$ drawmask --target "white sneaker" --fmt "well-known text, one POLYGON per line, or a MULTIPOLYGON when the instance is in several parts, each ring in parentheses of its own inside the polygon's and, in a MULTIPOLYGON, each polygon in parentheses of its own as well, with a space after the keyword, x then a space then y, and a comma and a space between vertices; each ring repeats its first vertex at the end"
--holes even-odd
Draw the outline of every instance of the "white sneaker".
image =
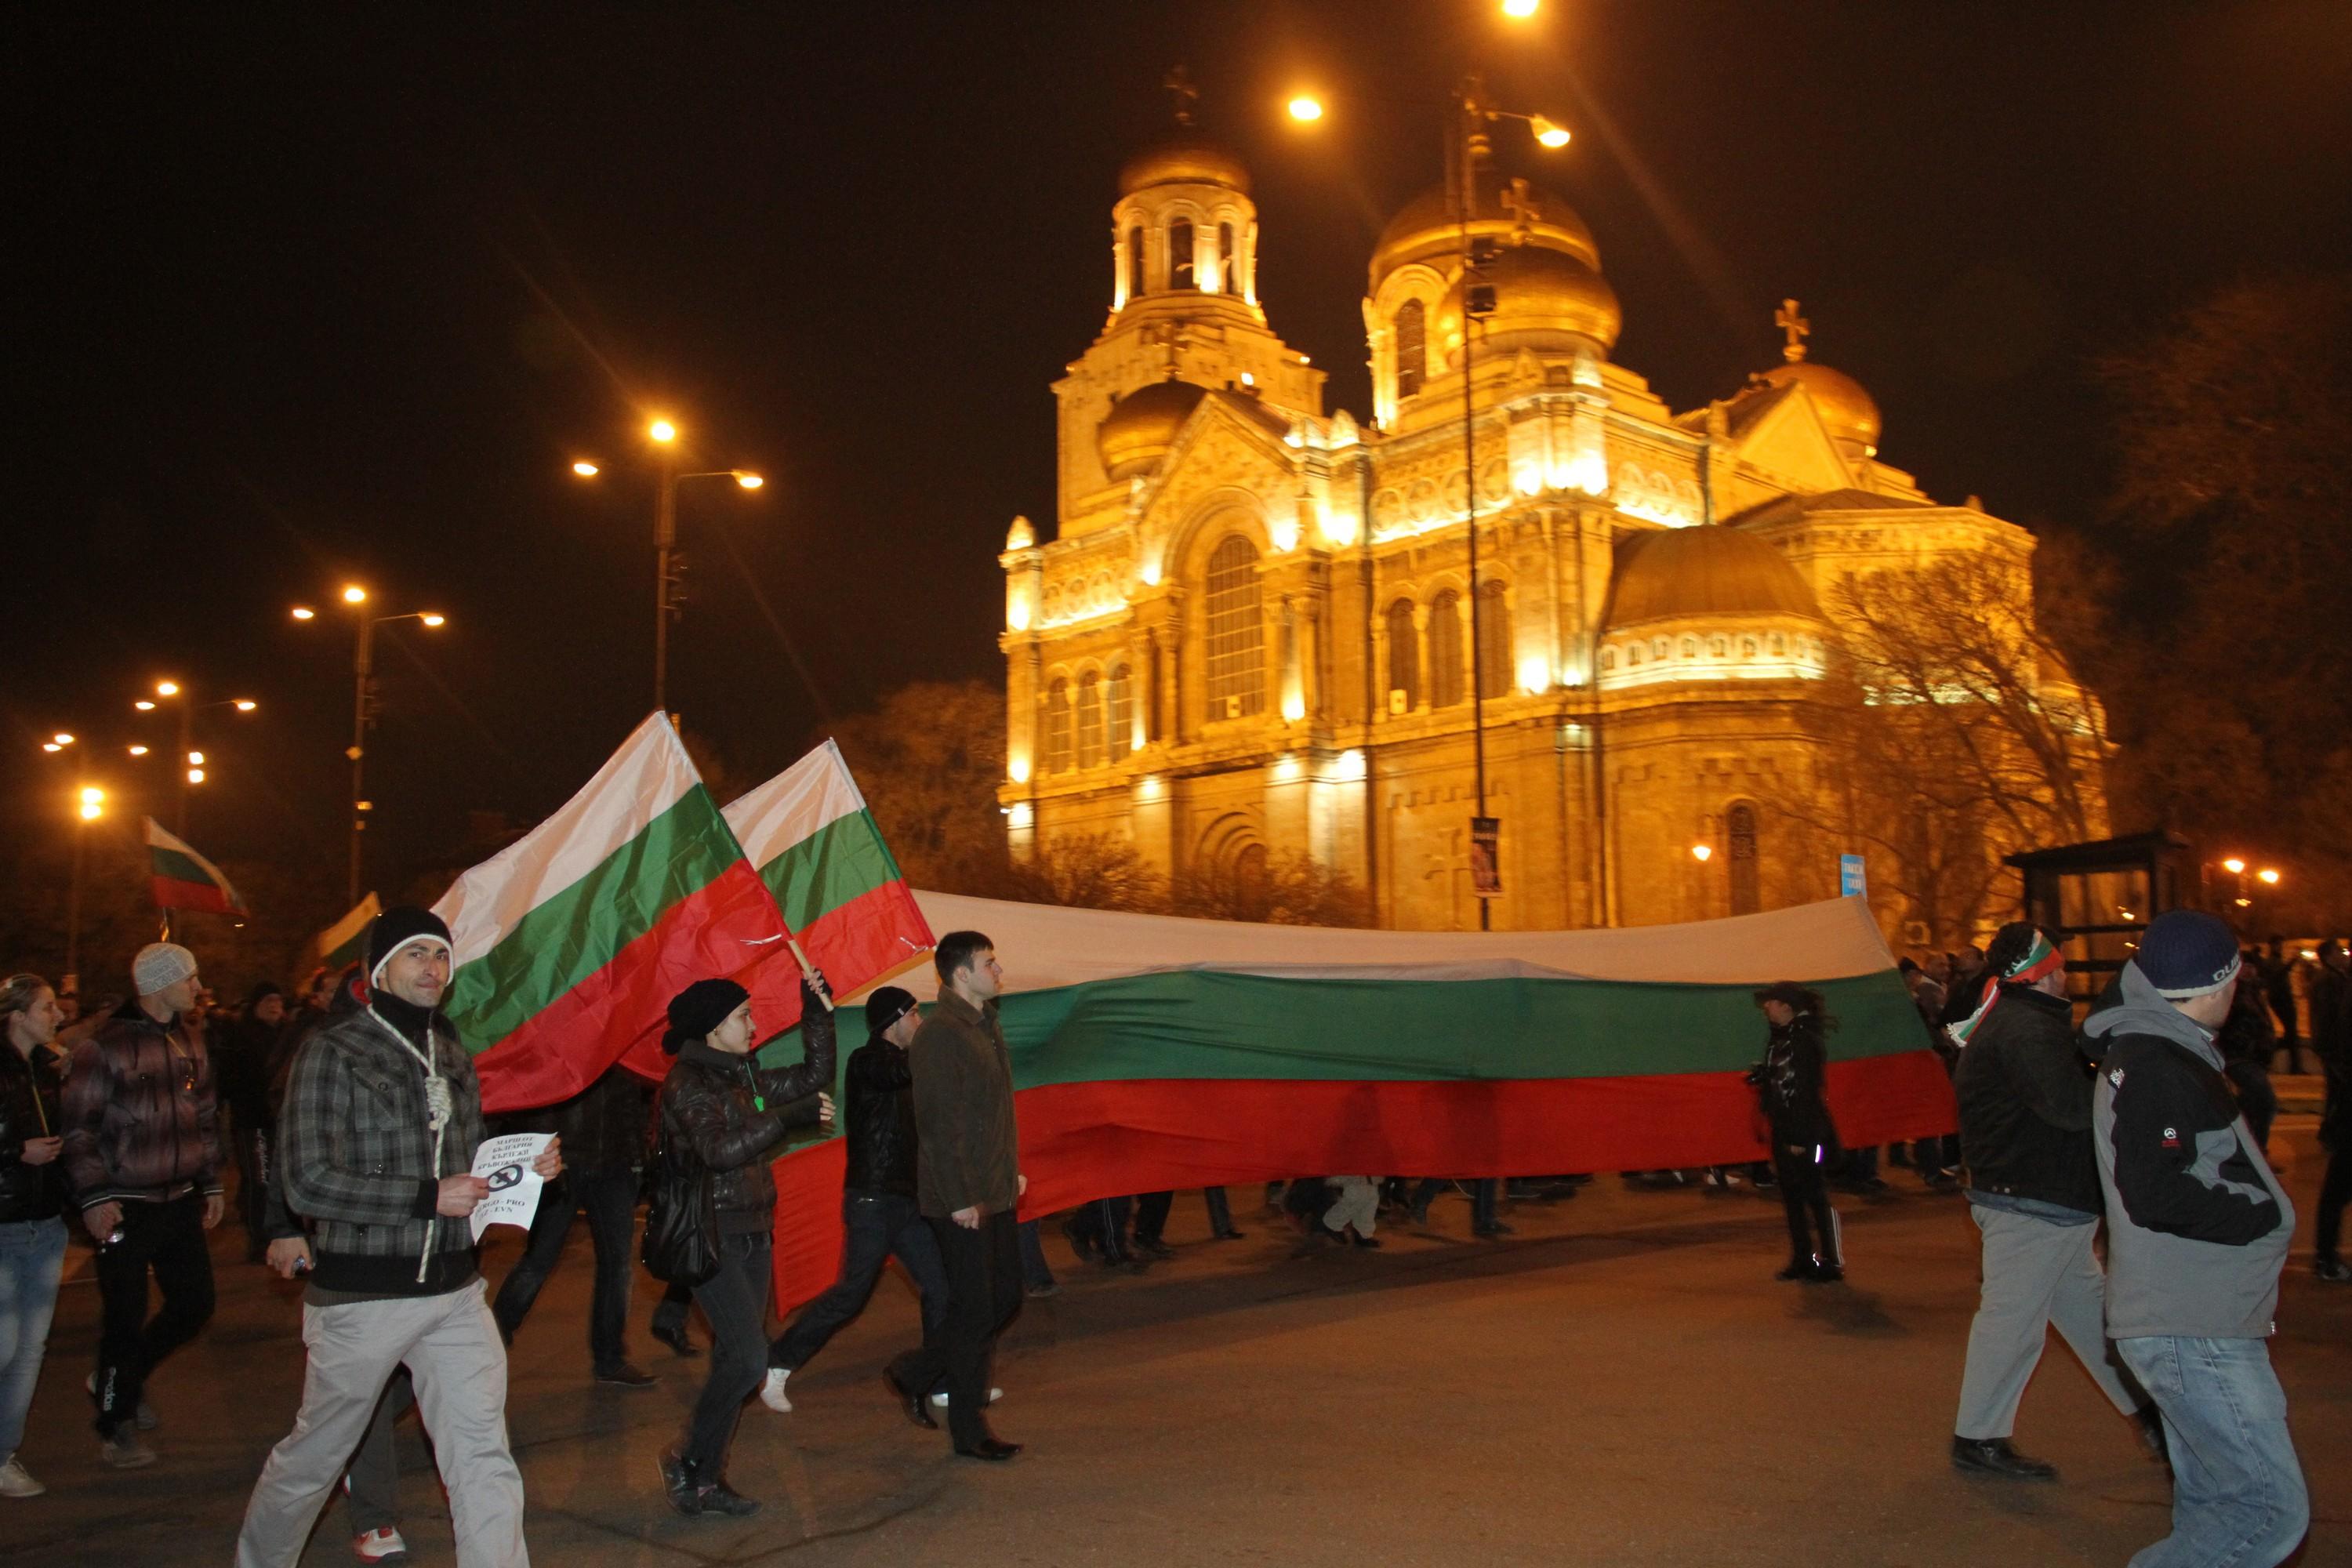
POLYGON ((354 1555, 361 1563, 372 1564, 403 1564, 409 1561, 405 1541, 394 1528, 383 1527, 356 1537, 353 1542, 354 1555))
POLYGON ((23 1499, 43 1495, 47 1489, 26 1470, 12 1452, 5 1464, 0 1464, 0 1498, 23 1499))
MULTIPOLYGON (((935 1406, 944 1408, 950 1404, 949 1393, 942 1391, 930 1394, 930 1403, 935 1406)), ((989 1394, 989 1403, 992 1405, 1002 1399, 1003 1390, 1000 1387, 991 1387, 989 1394)))
POLYGON ((791 1372, 787 1369, 770 1368, 766 1373, 759 1396, 762 1404, 772 1410, 781 1414, 789 1414, 793 1409, 784 1391, 791 1372))

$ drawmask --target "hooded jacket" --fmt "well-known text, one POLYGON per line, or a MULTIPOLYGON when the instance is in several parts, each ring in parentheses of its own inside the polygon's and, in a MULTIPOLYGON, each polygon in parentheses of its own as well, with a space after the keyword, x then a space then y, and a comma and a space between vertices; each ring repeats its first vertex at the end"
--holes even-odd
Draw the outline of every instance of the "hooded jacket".
POLYGON ((1970 1198, 1987 1206, 2036 1214, 2038 1205, 2053 1205, 2077 1217, 2042 1213, 2040 1216, 2067 1223, 2093 1223, 2101 1210, 2102 1195, 2091 1142, 2093 1084, 2090 1068, 2075 1046, 2069 1001, 2013 982, 2002 981, 2000 1002, 1986 1015, 1954 1069, 1959 1131, 1970 1198))
POLYGON ((2134 962, 2126 963, 2109 1004, 2087 1019, 2084 1035, 2105 1047, 2094 1094, 2094 1145, 2109 1228, 2106 1313, 2110 1337, 2263 1338, 2273 1332, 2279 1276, 2294 1225, 2292 1206, 2235 1106, 2212 1036, 2161 997, 2134 962))

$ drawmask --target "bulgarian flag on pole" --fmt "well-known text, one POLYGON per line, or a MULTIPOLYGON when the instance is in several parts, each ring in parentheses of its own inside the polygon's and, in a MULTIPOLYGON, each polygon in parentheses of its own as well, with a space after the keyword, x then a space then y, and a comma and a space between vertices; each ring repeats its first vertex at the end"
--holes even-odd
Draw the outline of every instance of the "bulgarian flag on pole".
POLYGON ((335 972, 361 957, 368 927, 382 909, 377 895, 371 892, 354 908, 311 939, 307 963, 335 972))
POLYGON ((151 886, 158 909, 199 910, 240 916, 248 912, 236 890, 219 869, 184 841, 163 830, 152 817, 147 817, 144 826, 151 863, 151 886))
MULTIPOLYGON (((726 975, 751 988, 771 963, 796 973, 789 950, 790 931, 702 784, 667 714, 649 716, 582 790, 525 837, 463 875, 434 908, 452 930, 456 971, 445 1008, 478 1059, 484 1108, 494 1112, 550 1103, 576 1094, 629 1052, 633 1068, 657 1077, 666 1061, 653 1054, 671 997, 695 980, 726 975)), ((761 1016, 762 1028, 783 1029, 798 1020, 796 986, 791 1014, 761 1016)))
MULTIPOLYGON (((934 940, 836 745, 830 738, 786 771, 732 802, 725 810, 726 820, 806 953, 838 995, 848 996, 922 958, 934 940)), ((781 967, 769 973, 770 984, 797 986, 798 972, 781 967)), ((761 1008, 754 1007, 763 1029, 770 1022, 761 1008)))

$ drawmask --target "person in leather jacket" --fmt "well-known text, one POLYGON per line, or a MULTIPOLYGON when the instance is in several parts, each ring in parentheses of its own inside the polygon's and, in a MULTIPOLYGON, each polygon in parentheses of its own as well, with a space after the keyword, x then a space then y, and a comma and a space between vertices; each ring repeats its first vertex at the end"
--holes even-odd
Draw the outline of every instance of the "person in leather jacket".
POLYGON ((65 1254, 67 1189, 62 1154, 59 1079, 47 1046, 63 1017, 56 995, 44 978, 29 973, 11 976, 0 991, 0 1498, 30 1498, 47 1489, 17 1463, 16 1454, 42 1366, 65 1254))
POLYGON ((694 1299, 711 1326, 714 1340, 709 1372, 677 1447, 660 1457, 663 1482, 672 1506, 683 1514, 749 1515, 760 1506, 726 1485, 723 1469, 742 1405, 762 1384, 769 1356, 764 1318, 770 1292, 775 1191, 771 1164, 792 1129, 832 1121, 836 1044, 829 995, 813 971, 803 983, 802 1017, 806 1058, 789 1069, 761 1069, 751 1055, 758 1039, 748 992, 729 979, 706 979, 690 985, 670 1003, 663 1048, 677 1058, 661 1086, 658 1124, 663 1140, 702 1168, 711 1189, 719 1266, 712 1277, 692 1287, 694 1299))
POLYGON ((845 1072, 846 1162, 842 1206, 845 1242, 838 1278, 772 1346, 761 1399, 772 1410, 790 1412, 785 1381, 864 1309, 889 1257, 896 1256, 919 1289, 925 1340, 935 1342, 945 1321, 949 1290, 935 1238, 923 1221, 916 1201, 917 1141, 908 1047, 921 1022, 912 994, 887 985, 874 992, 865 1004, 869 1040, 848 1058, 845 1072))
POLYGON ((1823 1033, 1833 1025, 1824 1017, 1820 994, 1784 980, 1754 994, 1770 1026, 1766 1057, 1748 1072, 1770 1130, 1772 1159, 1791 1241, 1790 1263, 1775 1277, 1780 1280, 1833 1281, 1843 1278, 1836 1217, 1829 1203, 1823 1167, 1836 1145, 1836 1136, 1824 1097, 1826 1065, 1823 1033))

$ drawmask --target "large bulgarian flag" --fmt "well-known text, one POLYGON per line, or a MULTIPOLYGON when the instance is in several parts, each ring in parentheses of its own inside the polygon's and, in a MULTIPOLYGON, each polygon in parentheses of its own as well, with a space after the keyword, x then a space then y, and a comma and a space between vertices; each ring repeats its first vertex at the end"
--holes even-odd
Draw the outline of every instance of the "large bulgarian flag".
MULTIPOLYGON (((648 717, 580 792, 520 841, 464 874, 434 907, 453 932, 456 969, 446 1008, 477 1059, 485 1110, 502 1111, 553 1102, 578 1093, 631 1049, 649 1050, 664 1026, 668 1000, 695 979, 728 975, 749 986, 772 961, 790 966, 789 931, 695 770, 667 714, 648 717)), ((798 1017, 793 1016, 762 1021, 781 1028, 798 1017)))
MULTIPOLYGON (((823 972, 837 995, 850 995, 927 956, 934 938, 836 745, 830 738, 784 772, 727 805, 725 818, 812 963, 823 972)), ((797 1007, 798 969, 780 964, 763 972, 768 984, 754 994, 755 1016, 764 1025, 771 1009, 762 993, 791 985, 797 1007)))
MULTIPOLYGON (((1856 898, 1696 924, 1575 932, 1403 932, 1253 925, 1014 904, 917 892, 931 926, 987 931, 1007 973, 1000 1014, 1012 1054, 1026 1194, 1028 1217, 1105 1195, 1316 1174, 1502 1175, 1687 1167, 1761 1158, 1764 1133, 1745 1071, 1762 1055, 1767 1029, 1751 994, 1759 984, 1792 978, 1820 989, 1839 1026, 1829 1037, 1829 1100, 1843 1141, 1856 1147, 1950 1131, 1956 1120, 1948 1080, 1864 900, 1856 898)), ((834 1136, 781 1159, 774 1263, 780 1304, 805 1301, 829 1283, 838 1265, 841 1140, 834 1136)), ((845 1054, 865 1039, 859 1011, 845 1006, 838 1020, 845 1054)), ((927 968, 900 982, 928 1001, 936 986, 927 968)), ((798 1058, 794 1037, 772 1047, 782 1062, 798 1058)))
POLYGON ((312 936, 303 961, 306 967, 323 967, 332 973, 361 958, 368 929, 382 909, 377 894, 372 892, 329 927, 312 936))
POLYGON ((151 887, 155 904, 162 910, 186 910, 241 915, 248 912, 236 890, 217 868, 184 841, 163 829, 152 817, 143 823, 151 866, 151 887))

